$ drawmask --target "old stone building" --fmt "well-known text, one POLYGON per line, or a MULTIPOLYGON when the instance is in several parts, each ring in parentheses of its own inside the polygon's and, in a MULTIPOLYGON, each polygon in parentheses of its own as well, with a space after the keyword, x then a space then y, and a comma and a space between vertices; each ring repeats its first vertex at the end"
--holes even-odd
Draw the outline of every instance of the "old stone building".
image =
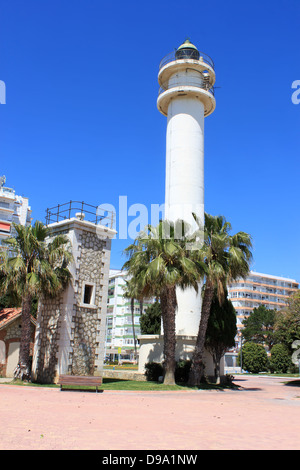
POLYGON ((77 214, 77 217, 66 219, 49 225, 52 237, 61 234, 66 234, 70 240, 74 260, 70 268, 72 275, 72 281, 60 297, 55 299, 44 299, 40 301, 38 310, 32 372, 32 380, 42 383, 48 383, 57 382, 59 374, 82 375, 102 375, 104 352, 107 297, 111 244, 111 240, 116 232, 111 228, 84 220, 83 214, 77 214))
MULTIPOLYGON (((22 312, 22 308, 5 308, 0 311, 0 377, 14 377, 14 371, 18 363, 19 357, 20 342, 21 338, 22 320, 21 316, 22 312)), ((31 316, 31 333, 30 352, 32 356, 36 322, 35 319, 31 316)))

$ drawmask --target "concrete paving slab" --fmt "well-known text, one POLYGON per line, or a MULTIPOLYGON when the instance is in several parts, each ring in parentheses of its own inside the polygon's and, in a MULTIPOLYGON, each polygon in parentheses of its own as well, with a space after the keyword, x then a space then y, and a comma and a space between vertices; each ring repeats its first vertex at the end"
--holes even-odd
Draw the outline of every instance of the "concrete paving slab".
POLYGON ((287 379, 245 376, 241 377, 236 376, 235 382, 242 390, 155 392, 106 391, 102 393, 74 392, 48 388, 27 387, 0 384, 1 450, 122 450, 263 450, 300 450, 300 388, 284 385, 287 379))

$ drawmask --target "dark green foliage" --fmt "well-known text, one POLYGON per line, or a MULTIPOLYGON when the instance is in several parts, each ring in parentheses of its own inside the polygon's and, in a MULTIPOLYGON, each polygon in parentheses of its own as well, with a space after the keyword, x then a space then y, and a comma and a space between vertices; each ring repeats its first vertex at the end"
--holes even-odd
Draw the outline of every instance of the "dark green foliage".
POLYGON ((187 383, 189 375, 189 373, 191 365, 191 361, 189 360, 181 360, 176 363, 175 374, 175 379, 176 383, 187 383))
MULTIPOLYGON (((242 368, 247 371, 251 373, 257 373, 267 371, 269 367, 269 363, 266 351, 262 345, 253 342, 249 342, 244 344, 242 348, 242 368)), ((240 355, 239 360, 240 362, 240 355)))
POLYGON ((157 300, 156 302, 148 307, 143 315, 141 315, 140 320, 141 333, 142 335, 151 334, 160 334, 161 330, 161 308, 160 304, 157 300))
POLYGON ((154 362, 150 362, 150 363, 145 364, 145 370, 146 368, 145 375, 148 381, 158 381, 158 380, 161 375, 162 377, 164 372, 162 364, 154 362))
POLYGON ((9 293, 11 294, 6 294, 2 296, 0 296, 0 309, 7 308, 14 308, 21 307, 21 300, 19 296, 13 292, 9 293))
POLYGON ((236 323, 236 313, 231 301, 227 297, 227 291, 225 291, 225 298, 221 306, 216 292, 215 292, 211 307, 210 314, 207 326, 205 345, 206 349, 211 353, 214 361, 215 369, 215 376, 216 380, 220 381, 220 362, 222 357, 229 348, 235 346, 235 338, 237 330, 236 323))
POLYGON ((277 311, 268 309, 262 305, 257 308, 254 308, 249 317, 245 318, 243 322, 244 327, 243 330, 243 336, 247 342, 254 342, 263 345, 267 345, 269 350, 271 349, 275 342, 274 331, 276 317, 277 311))
MULTIPOLYGON (((181 360, 176 363, 175 372, 175 379, 176 383, 185 383, 188 381, 188 377, 191 364, 191 361, 187 360, 181 360)), ((162 364, 154 362, 151 362, 144 365, 146 370, 145 374, 147 378, 147 381, 158 381, 159 377, 163 377, 164 371, 162 364)))
POLYGON ((235 338, 237 330, 236 323, 236 312, 231 302, 227 297, 227 290, 225 293, 225 299, 221 305, 216 294, 213 299, 211 306, 210 315, 207 326, 205 346, 213 353, 216 353, 220 349, 220 357, 229 348, 235 346, 235 338))
POLYGON ((288 300, 288 306, 276 315, 277 317, 275 327, 275 334, 276 342, 279 343, 285 344, 288 348, 291 354, 294 352, 292 345, 294 341, 300 339, 300 292, 298 291, 291 296, 288 300))
POLYGON ((274 345, 271 351, 270 366, 271 371, 273 372, 282 373, 286 373, 292 365, 291 361, 291 357, 290 353, 288 349, 285 345, 281 344, 277 344, 275 345, 274 345))

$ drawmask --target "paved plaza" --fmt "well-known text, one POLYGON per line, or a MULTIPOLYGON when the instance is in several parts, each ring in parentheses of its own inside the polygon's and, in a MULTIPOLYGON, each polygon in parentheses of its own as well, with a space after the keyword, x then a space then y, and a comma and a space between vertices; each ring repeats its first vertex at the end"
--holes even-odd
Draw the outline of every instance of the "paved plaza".
POLYGON ((0 384, 1 435, 0 450, 27 449, 42 450, 209 450, 300 449, 300 387, 283 384, 290 379, 243 376, 236 376, 235 383, 240 386, 241 390, 207 391, 146 392, 114 391, 106 391, 99 393, 64 391, 54 388, 27 387, 0 384))

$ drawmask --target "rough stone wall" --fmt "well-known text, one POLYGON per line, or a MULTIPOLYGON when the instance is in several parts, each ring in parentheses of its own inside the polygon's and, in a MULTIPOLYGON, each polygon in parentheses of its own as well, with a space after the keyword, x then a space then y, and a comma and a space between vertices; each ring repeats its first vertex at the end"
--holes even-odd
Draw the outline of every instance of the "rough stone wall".
POLYGON ((20 339, 21 337, 21 329, 20 324, 21 326, 21 320, 17 321, 19 322, 13 322, 12 324, 7 327, 6 331, 5 340, 9 340, 13 338, 20 339))
POLYGON ((55 375, 57 364, 58 343, 61 311, 61 296, 53 299, 41 299, 38 310, 37 321, 38 325, 37 330, 38 334, 36 338, 38 349, 37 370, 36 381, 42 383, 49 383, 53 382, 55 375))
POLYGON ((86 309, 77 307, 74 322, 74 329, 73 350, 71 358, 71 368, 70 372, 74 375, 93 375, 94 371, 96 342, 96 327, 97 319, 94 312, 90 312, 90 309, 86 309))
MULTIPOLYGON (((21 318, 20 318, 13 322, 9 325, 7 327, 4 331, 3 340, 6 341, 13 339, 17 340, 21 338, 21 332, 22 322, 21 318)), ((34 335, 34 332, 35 328, 31 323, 31 336, 33 339, 34 335)))
POLYGON ((96 350, 98 346, 97 338, 100 330, 101 302, 102 286, 101 281, 102 277, 103 257, 103 249, 106 242, 98 238, 96 234, 88 232, 83 232, 79 238, 81 246, 79 264, 80 268, 78 272, 76 300, 74 319, 73 342, 73 351, 71 359, 71 373, 74 375, 93 375, 95 371, 95 362, 96 350), (94 307, 82 306, 83 300, 83 293, 85 282, 90 283, 94 285, 95 293, 94 307))
MULTIPOLYGON (((0 331, 0 341, 3 341, 5 346, 5 355, 4 362, 0 364, 0 377, 6 375, 6 369, 8 357, 8 354, 10 343, 16 342, 20 342, 21 336, 22 323, 22 319, 18 318, 10 324, 5 328, 0 331)), ((31 323, 31 349, 34 341, 35 331, 35 327, 31 323)))
MULTIPOLYGON (((34 376, 34 380, 41 383, 50 383, 56 381, 58 373, 59 348, 63 348, 67 353, 67 363, 66 370, 59 372, 75 375, 97 375, 97 361, 99 353, 99 347, 102 311, 103 305, 106 305, 105 287, 103 283, 104 271, 108 269, 106 255, 108 242, 110 250, 110 241, 99 238, 95 232, 81 230, 77 235, 78 246, 73 247, 73 251, 75 266, 74 278, 69 289, 68 303, 72 297, 73 304, 63 304, 63 297, 55 299, 45 299, 40 303, 37 321, 38 325, 36 339, 37 358, 34 376), (70 332, 67 343, 60 339, 60 329, 66 315, 72 316, 70 324, 70 332), (93 285, 94 293, 94 300, 93 305, 83 304, 83 295, 85 283, 93 285)), ((105 330, 105 315, 102 326, 105 330)))

